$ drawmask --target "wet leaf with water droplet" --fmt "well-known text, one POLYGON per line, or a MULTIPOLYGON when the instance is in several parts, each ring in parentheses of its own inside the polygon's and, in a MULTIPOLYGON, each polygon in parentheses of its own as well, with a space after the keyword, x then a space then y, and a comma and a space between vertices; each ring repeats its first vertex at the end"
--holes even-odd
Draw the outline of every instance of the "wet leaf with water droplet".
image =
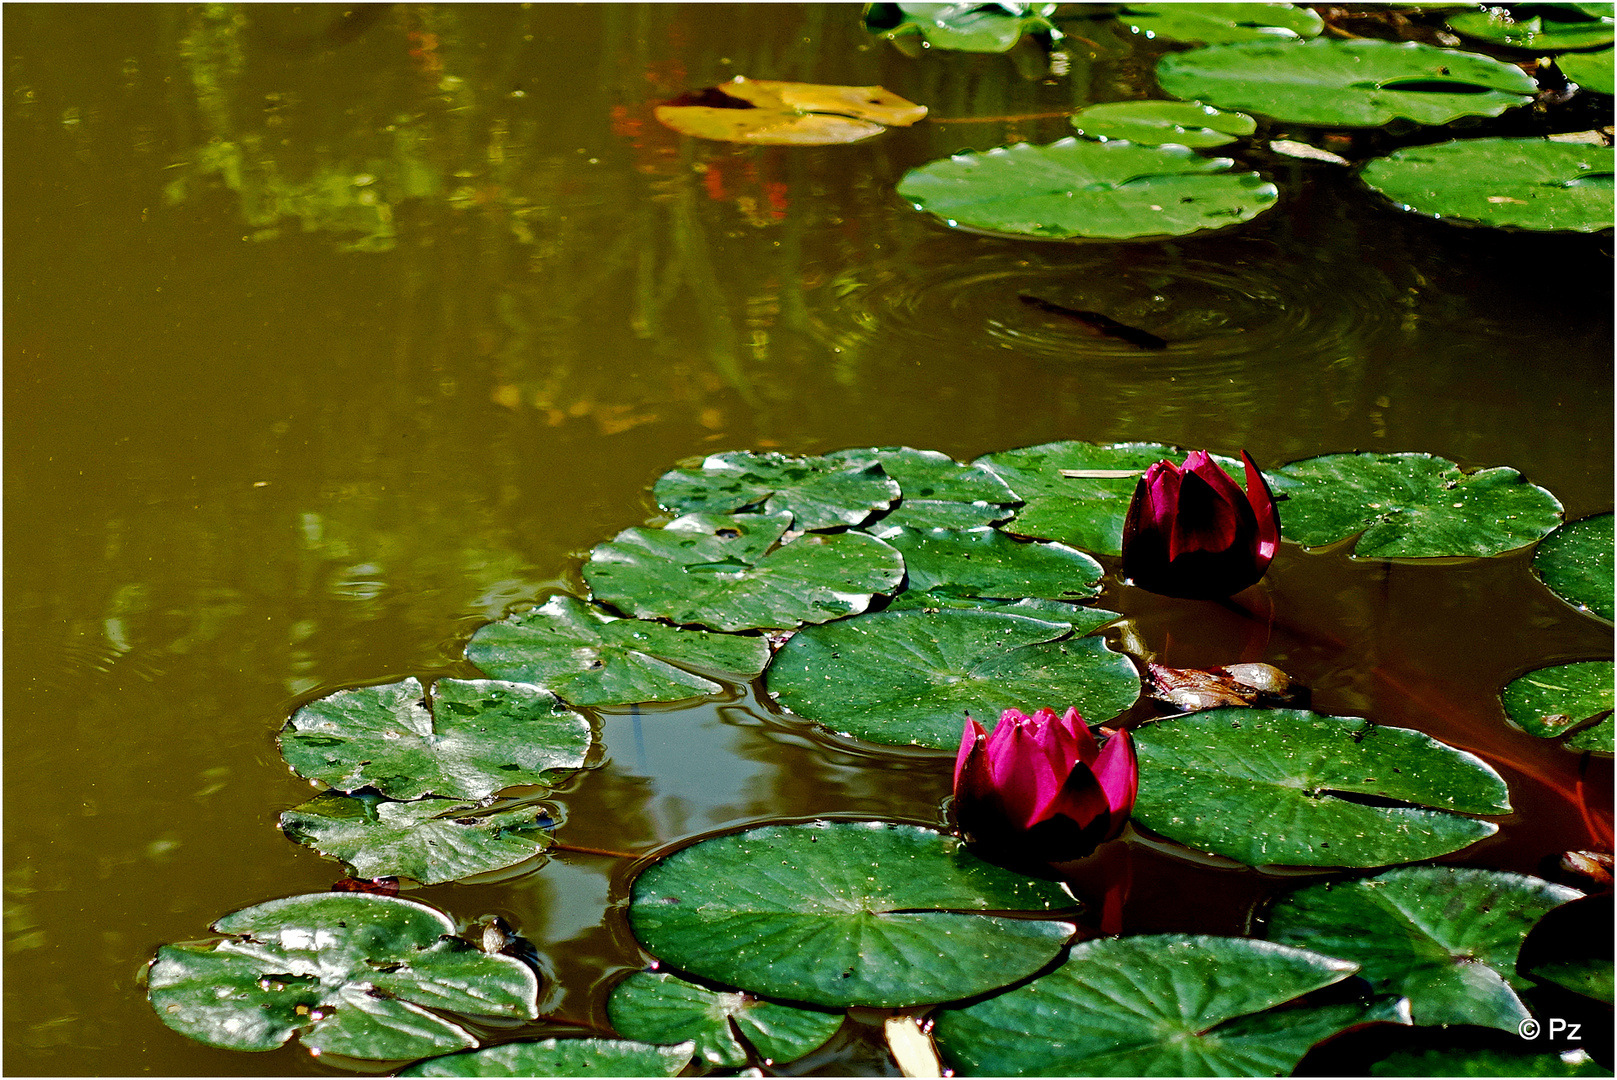
POLYGON ((408 678, 396 683, 338 691, 297 710, 278 736, 282 755, 298 774, 346 793, 369 786, 394 799, 412 799, 428 794, 479 800, 504 788, 521 785, 553 786, 565 771, 583 767, 592 737, 588 721, 540 687, 496 680, 438 679, 428 699, 419 680, 408 678))
POLYGON ((659 529, 630 528, 591 552, 583 573, 596 598, 635 615, 726 630, 794 627, 803 623, 819 623, 864 611, 873 595, 889 593, 900 585, 904 573, 902 556, 888 544, 864 533, 807 534, 781 544, 793 515, 785 512, 770 514, 688 514, 659 529), (711 565, 732 561, 736 568, 729 572, 708 572, 711 565))
POLYGON ((989 916, 986 911, 1037 913, 1065 910, 1074 902, 1056 884, 1006 871, 977 859, 960 840, 923 827, 893 823, 839 821, 766 826, 706 839, 652 864, 634 881, 628 920, 638 941, 667 965, 753 993, 835 1007, 858 1005, 899 1007, 971 996, 1022 978, 1050 962, 1077 928, 1067 921, 989 916))
POLYGON ((1341 957, 1361 965, 1360 975, 1378 992, 1408 996, 1414 1022, 1423 1025, 1472 1024, 1514 1031, 1530 1014, 1515 992, 1531 984, 1516 973, 1517 954, 1528 932, 1546 912, 1583 894, 1536 878, 1498 871, 1444 866, 1398 868, 1364 880, 1330 882, 1302 888, 1279 900, 1268 913, 1268 936, 1272 940, 1341 957))
POLYGON ((438 910, 409 900, 358 893, 322 893, 284 898, 236 911, 213 924, 222 940, 161 947, 148 972, 148 997, 159 1018, 175 1031, 210 1045, 239 1050, 271 1050, 297 1035, 309 1050, 367 1060, 406 1059, 479 1045, 476 1035, 431 1010, 481 1017, 530 1020, 537 1017, 538 979, 527 965, 505 956, 488 956, 454 935, 455 924, 438 910))
POLYGON ((1133 815, 1136 823, 1186 846, 1227 856, 1249 865, 1372 867, 1429 858, 1455 851, 1496 832, 1498 826, 1466 815, 1497 815, 1511 810, 1505 781, 1481 759, 1416 731, 1370 724, 1361 718, 1327 716, 1302 710, 1217 708, 1134 728, 1141 786, 1133 815))

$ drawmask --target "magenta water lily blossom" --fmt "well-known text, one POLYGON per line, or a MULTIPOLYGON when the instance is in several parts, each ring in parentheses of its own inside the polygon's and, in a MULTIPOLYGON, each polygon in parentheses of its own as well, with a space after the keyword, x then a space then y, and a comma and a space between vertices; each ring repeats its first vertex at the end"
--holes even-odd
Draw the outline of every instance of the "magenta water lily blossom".
POLYGON ((1246 471, 1245 493, 1204 450, 1190 453, 1182 466, 1166 460, 1152 465, 1138 483, 1126 517, 1122 538, 1122 571, 1134 584, 1155 593, 1182 598, 1216 599, 1230 596, 1261 580, 1279 545, 1280 527, 1275 501, 1259 469, 1243 449, 1241 455, 1246 471))
POLYGON ((1030 718, 1014 708, 1005 711, 990 736, 975 719, 967 718, 954 772, 954 814, 959 825, 976 843, 1013 859, 1060 863, 1089 855, 1098 844, 1119 835, 1131 812, 1137 791, 1138 767, 1130 734, 1121 730, 1100 746, 1076 710, 1070 707, 1061 718, 1050 708, 1041 708, 1030 718))

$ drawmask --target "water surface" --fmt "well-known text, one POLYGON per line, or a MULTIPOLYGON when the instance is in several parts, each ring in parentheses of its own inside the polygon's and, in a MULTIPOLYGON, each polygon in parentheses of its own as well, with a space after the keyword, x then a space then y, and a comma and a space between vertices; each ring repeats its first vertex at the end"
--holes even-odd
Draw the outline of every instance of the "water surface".
MULTIPOLYGON (((953 151, 1068 135, 1062 109, 1140 94, 1150 56, 1097 22, 1063 78, 1027 77, 1010 57, 931 54, 912 61, 862 32, 855 6, 203 7, 73 5, 6 7, 6 1068, 13 1073, 297 1074, 330 1071, 299 1049, 242 1055, 193 1044, 157 1022, 137 978, 159 944, 205 937, 210 921, 244 905, 329 886, 341 869, 280 836, 276 816, 312 793, 278 758, 273 735, 298 704, 347 685, 470 672, 460 653, 478 623, 579 583, 581 553, 650 515, 649 483, 679 460, 719 450, 911 445, 961 457, 1057 439, 1150 440, 1252 454, 1266 466, 1335 450, 1416 450, 1521 470, 1580 516, 1612 507, 1610 240, 1467 230, 1398 213, 1331 166, 1281 166, 1282 203, 1246 227, 1166 242, 1052 244, 959 234, 910 209, 892 191, 903 170, 953 151), (932 120, 852 147, 752 149, 684 139, 654 123, 651 104, 737 75, 885 87, 932 108, 932 120), (1150 330, 1170 345, 1151 354, 1082 334, 1017 300, 1028 292, 1150 330)), ((1167 664, 1269 659, 1314 688, 1314 708, 1418 727, 1485 756, 1507 775, 1518 810, 1497 836, 1454 860, 1529 872, 1589 838, 1573 798, 1580 760, 1507 727, 1494 695, 1507 678, 1549 662, 1610 657, 1610 628, 1575 616, 1530 580, 1521 555, 1458 566, 1359 564, 1287 545, 1266 583, 1272 625, 1211 606, 1108 593, 1167 664)), ((563 791, 568 843, 640 854, 709 830, 772 817, 854 812, 934 822, 950 778, 946 756, 878 754, 781 717, 746 690, 732 700, 601 718, 610 761, 563 791)), ((522 879, 413 892, 463 920, 500 913, 534 940, 558 982, 556 1015, 599 1025, 610 978, 643 962, 621 921, 625 861, 568 854, 522 879)), ((1186 863, 1138 843, 1125 929, 1240 933, 1274 878, 1186 863), (1188 917, 1174 899, 1190 892, 1223 897, 1188 917)), ((1590 800, 1610 806, 1609 759, 1580 774, 1590 800)), ((832 1070, 875 1065, 854 1043, 832 1070)))

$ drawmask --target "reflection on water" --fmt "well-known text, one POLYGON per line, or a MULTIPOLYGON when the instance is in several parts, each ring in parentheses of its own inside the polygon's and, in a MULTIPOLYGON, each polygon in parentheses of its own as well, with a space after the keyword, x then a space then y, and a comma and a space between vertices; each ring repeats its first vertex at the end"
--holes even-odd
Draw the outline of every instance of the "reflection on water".
MULTIPOLYGON (((969 457, 1062 437, 1249 449, 1265 464, 1348 449, 1427 450, 1474 464, 1510 464, 1558 495, 1573 518, 1611 506, 1611 263, 1600 238, 1490 235, 1399 216, 1331 167, 1280 166, 1281 204, 1241 229, 1161 243, 1055 244, 955 234, 892 194, 904 169, 955 151, 1068 135, 1063 109, 1147 94, 1152 50, 1100 17, 1074 26, 1065 58, 901 54, 864 34, 855 8, 716 5, 45 6, 6 7, 6 722, 7 1053, 14 1073, 306 1074, 319 1068, 299 1049, 247 1056, 206 1049, 161 1027, 136 981, 157 943, 195 939, 228 910, 329 885, 341 869, 279 835, 275 817, 311 794, 276 755, 272 736, 299 703, 345 685, 470 672, 460 653, 476 624, 559 590, 578 591, 581 553, 650 514, 649 483, 680 459, 723 449, 912 445, 969 457), (756 149, 683 139, 653 121, 654 103, 737 75, 885 87, 933 109, 931 121, 853 147, 756 149), (1017 300, 1025 292, 1150 331, 1169 345, 1148 353, 1082 334, 1017 300)), ((1492 695, 1524 666, 1609 655, 1609 631, 1558 608, 1515 557, 1459 567, 1386 567, 1286 549, 1252 613, 1108 595, 1166 664, 1268 659, 1314 687, 1316 707, 1421 727, 1496 761, 1511 780, 1518 816, 1467 858, 1532 871, 1558 839, 1586 828, 1569 799, 1577 760, 1507 727, 1492 695)), ((933 821, 949 785, 948 755, 875 753, 783 717, 748 691, 733 700, 602 718, 610 762, 566 788, 563 843, 637 855, 762 817, 857 813, 933 821)), ((418 891, 464 922, 495 913, 532 937, 553 972, 562 1017, 601 1024, 604 984, 644 961, 623 926, 624 860, 562 851, 546 867, 516 881, 418 891)), ((1186 864, 1139 846, 1126 927, 1238 933, 1271 878, 1186 864), (1225 898, 1186 927, 1170 899, 1188 888, 1225 898)), ((1610 765, 1597 763, 1585 793, 1610 803, 1610 765)))

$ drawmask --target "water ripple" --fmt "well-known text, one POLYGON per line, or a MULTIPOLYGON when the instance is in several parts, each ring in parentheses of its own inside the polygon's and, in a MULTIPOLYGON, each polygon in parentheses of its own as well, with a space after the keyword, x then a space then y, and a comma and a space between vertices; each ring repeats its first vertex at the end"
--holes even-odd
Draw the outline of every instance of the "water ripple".
POLYGON ((1377 267, 1305 253, 1292 258, 1271 240, 1239 238, 1195 245, 1033 245, 983 241, 973 256, 935 257, 932 252, 845 272, 810 294, 810 322, 823 341, 843 349, 892 340, 952 350, 1005 350, 1062 361, 1116 360, 1197 371, 1352 352, 1364 338, 1400 326, 1408 319, 1409 295, 1377 267), (1082 320, 1048 310, 1050 305, 1090 312, 1167 341, 1158 352, 1094 330, 1082 320), (1023 295, 1039 299, 1043 306, 1020 300, 1023 295))

